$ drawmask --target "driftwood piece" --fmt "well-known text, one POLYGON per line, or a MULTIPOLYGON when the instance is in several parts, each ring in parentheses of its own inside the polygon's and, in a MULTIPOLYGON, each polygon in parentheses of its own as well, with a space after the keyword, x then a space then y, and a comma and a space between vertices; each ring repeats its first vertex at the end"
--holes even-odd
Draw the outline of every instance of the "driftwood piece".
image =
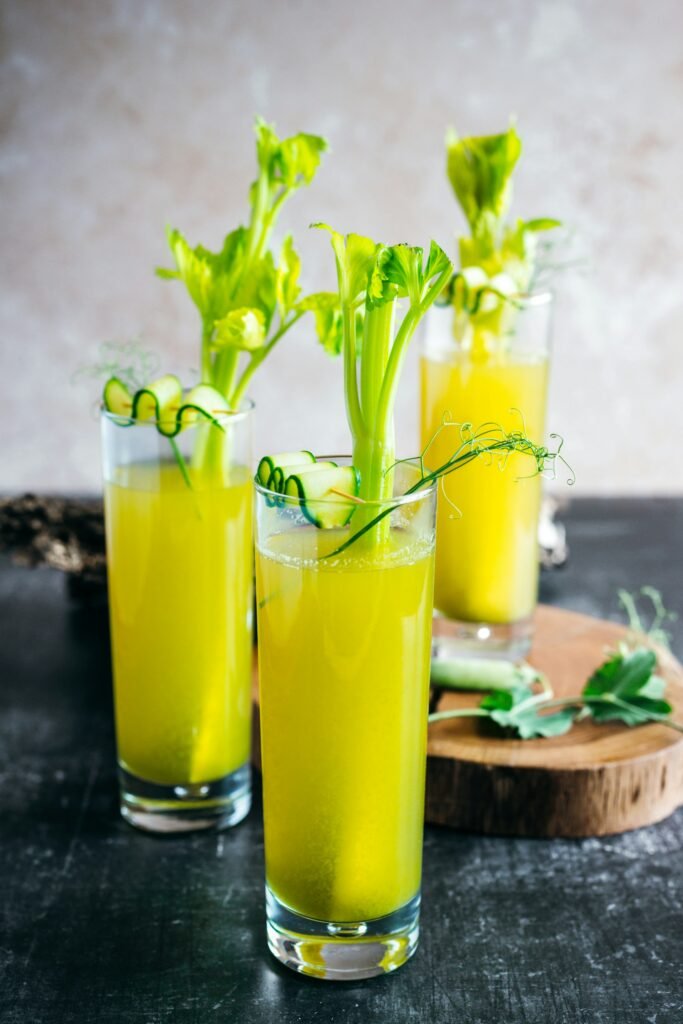
MULTIPOLYGON (((15 562, 33 567, 49 567, 65 572, 71 598, 89 603, 106 600, 106 558, 102 500, 97 498, 68 498, 27 494, 0 500, 0 551, 7 551, 15 562)), ((539 527, 539 561, 543 569, 555 569, 564 565, 568 555, 563 525, 555 521, 556 503, 551 497, 544 500, 539 527)))
POLYGON ((34 567, 46 566, 68 573, 70 588, 78 594, 101 590, 106 585, 106 568, 103 508, 101 499, 91 498, 76 499, 57 497, 41 497, 31 494, 25 494, 19 497, 0 499, 0 549, 8 551, 15 562, 34 567))
MULTIPOLYGON (((18 497, 0 499, 0 550, 8 550, 17 562, 35 567, 45 565, 82 578, 92 583, 106 583, 106 568, 102 501, 96 498, 76 499, 53 497, 41 497, 28 493, 18 497)), ((544 569, 559 568, 566 562, 568 555, 564 526, 555 519, 559 506, 555 498, 547 497, 543 503, 539 526, 539 562, 544 569)))

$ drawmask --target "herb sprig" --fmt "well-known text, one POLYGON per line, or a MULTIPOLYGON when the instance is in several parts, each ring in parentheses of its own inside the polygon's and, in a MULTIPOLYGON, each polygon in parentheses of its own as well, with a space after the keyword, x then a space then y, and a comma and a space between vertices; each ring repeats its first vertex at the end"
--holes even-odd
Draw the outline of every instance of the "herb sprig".
MULTIPOLYGON (((429 723, 459 718, 472 717, 486 718, 520 740, 563 735, 577 722, 588 719, 598 722, 619 722, 630 727, 648 723, 661 723, 683 733, 683 725, 671 719, 672 705, 664 699, 666 682, 657 672, 657 655, 651 644, 666 644, 667 635, 662 623, 675 617, 665 609, 657 590, 645 586, 640 592, 654 605, 654 620, 649 630, 644 629, 634 596, 624 591, 619 592, 620 601, 628 613, 632 640, 620 644, 593 673, 578 697, 555 698, 550 683, 539 674, 529 679, 530 667, 498 662, 496 685, 477 707, 434 712, 429 717, 429 723), (507 667, 510 683, 504 683, 505 671, 503 664, 507 667)), ((432 667, 432 682, 441 688, 462 689, 481 689, 481 685, 471 686, 480 671, 474 661, 456 666, 436 661, 432 667)))
MULTIPOLYGON (((509 456, 514 453, 529 456, 536 469, 529 476, 538 474, 554 478, 556 463, 561 462, 569 471, 568 484, 574 484, 573 472, 561 453, 564 439, 553 433, 550 438, 558 442, 555 449, 533 442, 521 431, 506 431, 502 425, 492 422, 475 427, 471 423, 457 424, 445 421, 417 459, 404 459, 393 462, 386 472, 393 471, 396 465, 407 462, 419 464, 420 477, 404 492, 405 496, 418 492, 477 459, 486 458, 497 461, 500 469, 504 470, 509 456), (454 451, 444 463, 432 470, 427 469, 424 459, 439 432, 450 427, 459 427, 460 441, 454 451)), ((389 504, 368 520, 327 558, 342 554, 350 546, 375 527, 393 511, 393 505, 389 504)))

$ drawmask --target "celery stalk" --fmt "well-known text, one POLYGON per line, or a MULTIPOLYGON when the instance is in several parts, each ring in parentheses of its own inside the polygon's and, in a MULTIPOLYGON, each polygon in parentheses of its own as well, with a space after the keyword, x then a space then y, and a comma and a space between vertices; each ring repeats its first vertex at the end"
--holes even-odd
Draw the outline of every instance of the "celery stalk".
MULTIPOLYGON (((394 407, 398 384, 408 347, 420 320, 445 286, 452 270, 451 262, 433 241, 425 262, 422 249, 405 245, 385 246, 359 235, 343 236, 321 224, 330 234, 336 259, 340 306, 346 409, 352 440, 353 462, 360 476, 359 496, 367 502, 382 502, 392 497, 395 458, 394 407), (408 306, 396 328, 399 301, 408 299, 408 306), (357 337, 359 311, 362 315, 361 337, 357 337)), ((367 544, 380 544, 386 539, 389 523, 382 516, 371 530, 364 531, 367 544)), ((360 529, 377 517, 377 506, 365 509, 361 505, 354 515, 354 524, 360 529)))
POLYGON ((456 198, 466 218, 471 234, 460 238, 458 244, 461 269, 452 280, 449 295, 454 311, 453 329, 456 340, 475 352, 484 350, 494 344, 501 348, 505 346, 516 319, 515 299, 535 290, 538 275, 543 269, 540 234, 561 227, 561 221, 546 217, 506 222, 506 217, 512 199, 514 171, 522 152, 522 142, 512 123, 507 131, 496 135, 462 138, 452 131, 447 138, 447 173, 456 198))
MULTIPOLYGON (((168 240, 176 267, 156 271, 161 278, 182 280, 201 318, 200 370, 202 383, 213 386, 226 400, 231 410, 237 410, 259 365, 305 312, 317 314, 330 306, 331 295, 323 293, 302 298, 299 284, 300 262, 290 235, 285 240, 277 257, 269 248, 271 235, 283 203, 300 188, 312 182, 328 143, 319 136, 302 133, 281 140, 270 125, 257 118, 255 128, 258 175, 250 190, 250 214, 247 226, 240 226, 226 236, 221 250, 216 253, 200 245, 192 248, 178 230, 168 230, 168 240)), ((225 465, 227 437, 209 426, 199 429, 192 463, 206 471, 225 465)))

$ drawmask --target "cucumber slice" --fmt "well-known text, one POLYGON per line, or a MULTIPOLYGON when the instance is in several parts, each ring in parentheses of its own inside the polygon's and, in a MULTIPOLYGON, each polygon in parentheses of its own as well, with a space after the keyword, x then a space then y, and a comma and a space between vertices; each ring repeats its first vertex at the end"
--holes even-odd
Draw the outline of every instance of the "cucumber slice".
POLYGON ((295 452, 285 452, 269 456, 264 456, 260 461, 257 468, 257 479, 263 486, 270 487, 269 481, 272 474, 276 467, 283 468, 289 466, 296 466, 315 463, 315 456, 310 451, 297 451, 295 452))
POLYGON ((284 495, 286 482, 290 475, 299 473, 299 471, 313 473, 325 470, 336 468, 337 464, 331 461, 318 462, 298 464, 287 467, 276 466, 269 477, 267 484, 268 489, 284 495))
POLYGON ((201 384, 194 387, 189 393, 177 413, 176 433, 194 424, 201 417, 211 422, 223 432, 224 428, 218 417, 229 414, 231 410, 224 396, 216 389, 209 385, 201 384))
POLYGON ((133 407, 132 414, 134 418, 140 421, 156 420, 159 431, 171 437, 178 431, 177 422, 177 416, 182 400, 182 384, 175 375, 168 374, 154 381, 145 387, 137 391, 133 398, 133 407))
POLYGON ((105 408, 112 413, 141 421, 155 420, 158 431, 168 437, 174 437, 183 429, 195 423, 200 416, 210 421, 223 430, 218 417, 229 414, 231 410, 222 394, 210 385, 198 385, 189 392, 184 401, 181 383, 175 375, 166 375, 135 392, 133 396, 123 382, 115 377, 110 378, 105 385, 103 396, 105 408))
MULTIPOLYGON (((337 467, 335 462, 314 462, 294 465, 286 467, 276 466, 273 470, 268 479, 267 485, 268 489, 284 496, 286 482, 291 473, 295 473, 300 470, 315 472, 337 467)), ((276 505, 281 508, 285 503, 284 498, 266 498, 267 504, 271 507, 276 505)))
POLYGON ((348 523, 355 509, 355 504, 352 500, 346 501, 333 491, 340 491, 356 497, 359 489, 359 479, 357 471, 354 467, 334 467, 315 472, 316 467, 301 469, 287 478, 285 485, 285 495, 297 498, 301 501, 301 508, 307 519, 317 527, 326 529, 342 527, 348 523))
POLYGON ((279 466, 275 466, 269 476, 266 485, 268 489, 277 493, 284 493, 284 486, 286 479, 285 470, 279 466))
POLYGON ((127 386, 118 377, 111 377, 105 384, 103 392, 103 401, 106 410, 118 416, 131 417, 133 405, 133 397, 127 386))

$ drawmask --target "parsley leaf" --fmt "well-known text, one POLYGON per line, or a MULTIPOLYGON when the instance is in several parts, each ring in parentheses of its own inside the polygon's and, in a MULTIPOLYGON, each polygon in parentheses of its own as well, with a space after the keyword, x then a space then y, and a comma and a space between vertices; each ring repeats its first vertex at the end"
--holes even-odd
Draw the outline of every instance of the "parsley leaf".
POLYGON ((634 726, 660 716, 668 716, 672 710, 671 704, 662 699, 665 688, 665 681, 655 674, 656 657, 653 651, 642 646, 632 651, 617 651, 600 666, 587 682, 582 694, 586 708, 595 721, 621 721, 627 725, 634 726))
POLYGON ((515 730, 521 739, 557 736, 566 733, 571 727, 578 710, 576 705, 548 714, 540 714, 538 709, 543 707, 543 694, 539 697, 530 686, 520 686, 510 690, 496 690, 482 700, 480 707, 489 711, 489 717, 501 727, 515 730))

